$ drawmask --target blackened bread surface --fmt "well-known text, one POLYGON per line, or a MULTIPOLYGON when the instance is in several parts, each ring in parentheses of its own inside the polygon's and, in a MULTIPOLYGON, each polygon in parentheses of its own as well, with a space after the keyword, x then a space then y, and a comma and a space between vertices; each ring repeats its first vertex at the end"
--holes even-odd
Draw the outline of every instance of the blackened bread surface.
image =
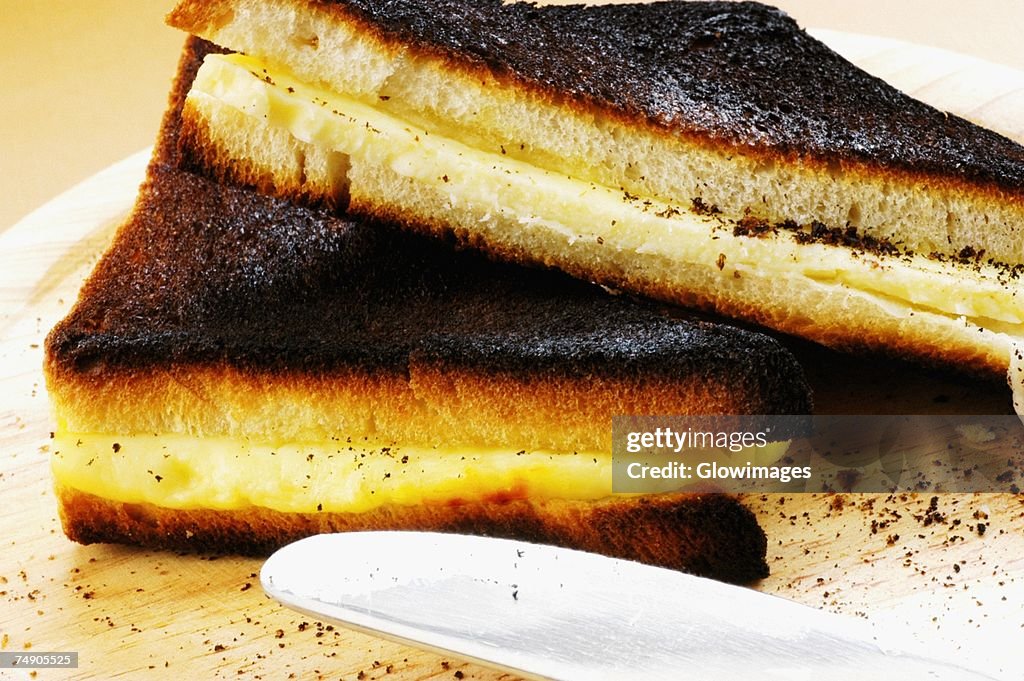
MULTIPOLYGON (((188 44, 163 131, 135 210, 88 281, 71 313, 51 332, 46 344, 46 379, 59 416, 71 431, 289 437, 338 434, 371 418, 386 437, 544 446, 608 446, 610 417, 617 413, 806 413, 811 404, 802 372, 789 353, 765 336, 718 324, 681 319, 554 273, 509 267, 380 225, 371 227, 206 179, 178 167, 179 107, 200 59, 210 46, 194 40, 188 44)), ((311 532, 359 529, 437 529, 520 537, 609 553, 740 582, 765 576, 765 538, 751 513, 731 497, 708 495, 615 498, 593 502, 562 500, 497 500, 445 505, 385 506, 368 513, 282 513, 256 507, 242 511, 180 510, 118 502, 59 485, 60 512, 67 534, 77 540, 133 543, 168 548, 259 553, 311 532)))

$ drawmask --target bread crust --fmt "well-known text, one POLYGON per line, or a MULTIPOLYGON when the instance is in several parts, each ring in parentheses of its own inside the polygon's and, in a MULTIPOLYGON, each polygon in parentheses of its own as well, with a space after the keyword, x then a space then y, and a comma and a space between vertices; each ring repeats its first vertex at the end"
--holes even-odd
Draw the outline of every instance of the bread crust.
POLYGON ((167 550, 264 555, 296 539, 320 533, 366 530, 414 530, 477 534, 550 544, 629 559, 736 583, 749 583, 769 575, 765 557, 767 540, 751 512, 731 496, 674 494, 643 497, 617 497, 595 502, 557 500, 466 503, 438 506, 387 506, 363 513, 283 513, 257 507, 236 511, 180 510, 108 500, 67 487, 57 489, 62 524, 70 538, 84 544, 99 542, 127 543, 167 550))

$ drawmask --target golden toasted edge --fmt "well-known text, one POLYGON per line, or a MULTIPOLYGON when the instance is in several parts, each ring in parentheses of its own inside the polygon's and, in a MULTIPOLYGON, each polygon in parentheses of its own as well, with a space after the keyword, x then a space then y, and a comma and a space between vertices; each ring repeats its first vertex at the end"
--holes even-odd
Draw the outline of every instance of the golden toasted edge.
POLYGON ((387 506, 365 513, 283 513, 256 507, 239 511, 175 510, 150 505, 115 502, 62 486, 57 491, 61 521, 69 538, 81 543, 109 542, 134 544, 168 550, 263 555, 294 540, 319 533, 367 530, 415 530, 487 535, 556 545, 624 558, 737 583, 748 583, 767 576, 766 539, 753 514, 733 497, 722 495, 666 495, 609 499, 593 502, 553 500, 449 505, 387 506))
POLYGON ((760 391, 738 368, 729 375, 664 376, 647 372, 633 376, 575 376, 553 371, 532 374, 461 367, 453 363, 412 362, 409 377, 354 370, 316 377, 298 374, 269 376, 225 366, 176 366, 82 374, 48 357, 45 373, 54 408, 69 433, 183 433, 199 437, 244 437, 258 442, 271 433, 276 441, 317 442, 341 435, 385 437, 389 442, 424 445, 483 446, 505 443, 517 449, 558 451, 610 451, 612 416, 633 414, 774 413, 791 411, 794 406, 780 401, 794 390, 760 391))

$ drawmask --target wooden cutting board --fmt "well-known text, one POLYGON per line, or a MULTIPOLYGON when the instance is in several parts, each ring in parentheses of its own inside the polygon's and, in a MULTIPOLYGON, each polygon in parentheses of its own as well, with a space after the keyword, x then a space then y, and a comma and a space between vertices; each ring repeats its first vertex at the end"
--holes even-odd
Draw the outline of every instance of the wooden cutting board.
MULTIPOLYGON (((0 424, 0 526, 3 530, 0 575, 0 649, 7 651, 79 651, 79 670, 40 670, 31 678, 151 678, 498 679, 510 676, 309 620, 269 602, 257 583, 261 560, 175 554, 109 546, 78 546, 62 537, 49 477, 49 412, 40 368, 44 334, 72 306, 79 287, 131 205, 147 159, 145 151, 109 169, 44 206, 0 237, 0 424)), ((1018 669, 1014 641, 1024 640, 1024 495, 950 495, 937 498, 806 494, 747 498, 768 534, 771 575, 756 588, 813 606, 882 623, 896 623, 938 652, 966 655, 995 672, 1018 669)), ((863 66, 920 97, 1024 141, 1024 73, 938 50, 862 36, 820 31, 820 36, 863 66)), ((818 390, 819 409, 836 412, 1004 411, 1009 401, 1003 386, 930 375, 903 366, 843 359, 806 347, 797 347, 818 390)), ((0 670, 0 678, 30 678, 28 671, 0 670)))

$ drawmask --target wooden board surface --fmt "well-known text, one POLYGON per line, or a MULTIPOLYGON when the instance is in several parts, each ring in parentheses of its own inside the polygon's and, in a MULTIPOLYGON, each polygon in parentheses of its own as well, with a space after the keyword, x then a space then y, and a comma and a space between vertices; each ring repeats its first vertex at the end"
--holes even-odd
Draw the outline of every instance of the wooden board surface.
MULTIPOLYGON (((172 554, 109 546, 77 546, 62 537, 49 478, 49 412, 40 369, 45 332, 71 307, 81 283, 130 207, 147 158, 145 152, 105 171, 38 210, 0 237, 0 497, 4 546, 0 556, 0 649, 7 651, 79 651, 79 670, 41 670, 30 678, 155 678, 494 679, 513 677, 309 620, 269 602, 257 583, 261 560, 172 554)), ((832 496, 807 494, 748 498, 768 535, 772 575, 756 588, 817 607, 864 618, 883 626, 895 625, 938 652, 968 656, 994 672, 1016 670, 1018 654, 1012 643, 1024 637, 1024 495, 943 495, 933 505, 930 497, 832 496)), ((946 52, 861 36, 821 32, 821 36, 870 70, 939 105, 1024 141, 1024 74, 946 52)), ((819 387, 819 407, 843 412, 869 394, 874 404, 896 408, 997 411, 1008 401, 1001 386, 923 375, 904 368, 873 373, 855 362, 836 368, 830 357, 807 349, 808 370, 819 387), (855 384, 835 380, 836 369, 861 379, 855 384)), ((0 678, 29 678, 29 671, 0 670, 0 678)))

